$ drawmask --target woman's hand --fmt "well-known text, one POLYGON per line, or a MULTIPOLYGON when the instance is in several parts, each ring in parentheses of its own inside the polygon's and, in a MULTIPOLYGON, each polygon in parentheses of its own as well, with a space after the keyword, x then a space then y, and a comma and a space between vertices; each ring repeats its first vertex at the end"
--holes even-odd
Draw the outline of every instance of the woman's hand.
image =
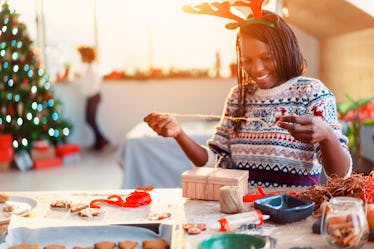
POLYGON ((144 119, 145 122, 148 123, 149 127, 153 129, 158 135, 165 137, 173 137, 175 138, 181 134, 181 128, 179 124, 175 118, 171 116, 165 114, 155 113, 149 113, 144 119))
POLYGON ((319 117, 309 115, 301 116, 296 116, 293 115, 289 116, 282 116, 278 122, 278 126, 287 130, 288 130, 291 135, 296 139, 302 142, 310 144, 321 143, 329 138, 332 131, 332 129, 319 117))

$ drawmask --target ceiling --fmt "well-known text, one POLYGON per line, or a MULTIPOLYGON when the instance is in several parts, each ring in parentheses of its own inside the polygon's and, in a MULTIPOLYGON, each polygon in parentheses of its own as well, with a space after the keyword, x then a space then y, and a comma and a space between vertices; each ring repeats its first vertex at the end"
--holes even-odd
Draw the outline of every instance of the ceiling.
POLYGON ((289 16, 286 20, 291 24, 312 35, 320 39, 328 38, 334 36, 370 28, 374 28, 374 17, 348 2, 344 0, 283 0, 286 4, 289 10, 289 16))

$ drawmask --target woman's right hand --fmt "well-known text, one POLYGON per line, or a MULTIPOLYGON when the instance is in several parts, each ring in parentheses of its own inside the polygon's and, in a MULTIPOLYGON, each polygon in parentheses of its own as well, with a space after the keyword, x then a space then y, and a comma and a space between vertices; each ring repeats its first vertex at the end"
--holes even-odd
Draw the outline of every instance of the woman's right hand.
POLYGON ((144 119, 144 120, 148 125, 151 128, 159 135, 165 137, 173 137, 175 138, 181 134, 182 132, 180 125, 174 117, 166 114, 154 113, 149 113, 144 119))

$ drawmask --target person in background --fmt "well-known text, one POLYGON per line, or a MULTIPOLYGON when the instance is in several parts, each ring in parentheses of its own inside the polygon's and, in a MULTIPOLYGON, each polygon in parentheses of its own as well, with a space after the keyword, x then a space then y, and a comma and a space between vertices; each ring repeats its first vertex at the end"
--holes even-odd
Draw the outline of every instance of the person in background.
POLYGON ((197 144, 182 129, 175 117, 159 113, 150 113, 143 119, 160 136, 173 137, 193 164, 198 167, 215 164, 219 167, 249 171, 249 186, 282 187, 298 187, 314 185, 319 182, 322 171, 328 176, 337 175, 341 177, 350 176, 352 169, 352 160, 347 147, 347 139, 343 134, 337 118, 336 104, 334 95, 320 80, 303 76, 306 70, 306 62, 300 50, 296 36, 287 23, 277 14, 264 10, 262 17, 258 19, 251 15, 242 23, 238 25, 237 46, 238 67, 237 86, 233 87, 227 98, 221 119, 212 138, 204 145, 197 144))
POLYGON ((75 74, 76 79, 80 85, 81 92, 86 96, 86 105, 85 109, 86 121, 93 131, 95 142, 91 149, 101 151, 109 145, 109 140, 104 136, 99 127, 97 123, 97 113, 100 101, 101 101, 100 86, 102 82, 102 77, 99 73, 98 67, 96 63, 96 53, 94 48, 89 46, 79 46, 77 49, 81 57, 81 61, 83 65, 81 72, 75 74))

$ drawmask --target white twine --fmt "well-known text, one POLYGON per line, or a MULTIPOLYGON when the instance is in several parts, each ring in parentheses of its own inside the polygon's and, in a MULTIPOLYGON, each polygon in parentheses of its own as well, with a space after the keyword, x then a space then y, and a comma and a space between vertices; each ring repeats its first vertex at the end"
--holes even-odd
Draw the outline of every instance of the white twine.
POLYGON ((176 117, 188 117, 207 118, 212 118, 220 119, 222 118, 235 121, 240 121, 242 120, 250 122, 260 122, 266 126, 266 127, 270 127, 269 126, 266 122, 259 118, 238 117, 226 116, 216 115, 198 114, 188 114, 170 113, 162 113, 160 114, 168 115, 176 117))

